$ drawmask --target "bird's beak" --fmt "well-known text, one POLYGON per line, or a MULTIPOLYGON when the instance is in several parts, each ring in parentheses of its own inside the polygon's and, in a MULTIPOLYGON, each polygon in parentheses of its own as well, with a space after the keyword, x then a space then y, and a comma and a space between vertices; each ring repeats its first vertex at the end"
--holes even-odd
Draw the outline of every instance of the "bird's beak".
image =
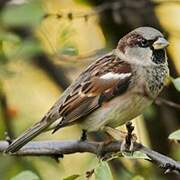
POLYGON ((155 50, 162 49, 168 46, 169 44, 169 42, 164 38, 160 37, 153 43, 152 47, 153 46, 155 50))

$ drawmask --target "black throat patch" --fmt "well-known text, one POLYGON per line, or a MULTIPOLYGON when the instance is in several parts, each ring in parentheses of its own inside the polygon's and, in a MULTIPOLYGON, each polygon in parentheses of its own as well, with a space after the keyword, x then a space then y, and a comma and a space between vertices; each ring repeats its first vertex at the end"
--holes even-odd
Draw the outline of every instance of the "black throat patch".
POLYGON ((159 64, 164 63, 166 58, 165 50, 163 49, 156 50, 152 49, 153 53, 152 60, 154 63, 159 64))

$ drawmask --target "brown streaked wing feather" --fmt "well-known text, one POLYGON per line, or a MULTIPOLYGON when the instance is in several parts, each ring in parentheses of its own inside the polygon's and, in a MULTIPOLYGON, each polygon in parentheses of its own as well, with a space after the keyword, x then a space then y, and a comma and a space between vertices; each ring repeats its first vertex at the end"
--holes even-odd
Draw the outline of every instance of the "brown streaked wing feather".
POLYGON ((14 152, 20 149, 24 145, 43 131, 47 130, 50 126, 54 127, 54 132, 58 130, 61 127, 66 126, 72 124, 83 117, 87 115, 96 109, 104 103, 108 101, 117 96, 121 95, 129 86, 131 71, 131 66, 116 57, 113 52, 101 58, 96 61, 87 68, 77 79, 63 94, 55 104, 42 119, 39 123, 35 124, 31 129, 29 129, 18 138, 7 148, 6 152, 14 152), (129 73, 129 75, 125 76, 126 73, 129 73))
POLYGON ((59 125, 55 129, 55 131, 61 127, 65 125, 72 124, 75 120, 79 119, 88 114, 100 106, 104 102, 102 101, 107 101, 118 95, 117 91, 121 91, 125 86, 123 85, 125 83, 127 87, 130 77, 125 77, 121 79, 105 79, 99 78, 102 76, 110 72, 118 74, 131 73, 131 69, 130 65, 124 62, 119 59, 112 53, 101 58, 96 61, 85 70, 79 77, 64 93, 64 94, 51 110, 50 110, 48 115, 52 118, 53 116, 57 119, 63 116, 63 119, 59 125))

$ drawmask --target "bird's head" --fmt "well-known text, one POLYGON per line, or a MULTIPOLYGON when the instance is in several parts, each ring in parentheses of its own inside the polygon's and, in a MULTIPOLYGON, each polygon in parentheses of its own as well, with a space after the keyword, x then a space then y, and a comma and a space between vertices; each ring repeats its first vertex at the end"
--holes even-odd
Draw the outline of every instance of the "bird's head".
POLYGON ((127 61, 131 63, 141 64, 145 65, 158 64, 165 63, 166 61, 166 56, 165 47, 167 47, 169 43, 168 42, 164 37, 162 33, 159 31, 151 27, 139 27, 141 28, 137 28, 126 35, 121 39, 120 40, 116 49, 117 54, 122 57, 127 61))

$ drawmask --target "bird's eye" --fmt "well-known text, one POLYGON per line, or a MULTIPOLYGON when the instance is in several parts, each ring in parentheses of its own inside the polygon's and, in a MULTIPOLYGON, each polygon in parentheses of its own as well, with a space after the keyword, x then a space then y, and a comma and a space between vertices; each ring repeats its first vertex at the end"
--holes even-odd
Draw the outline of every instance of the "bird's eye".
POLYGON ((142 47, 148 47, 149 46, 149 42, 145 39, 144 39, 140 41, 139 46, 142 47))

